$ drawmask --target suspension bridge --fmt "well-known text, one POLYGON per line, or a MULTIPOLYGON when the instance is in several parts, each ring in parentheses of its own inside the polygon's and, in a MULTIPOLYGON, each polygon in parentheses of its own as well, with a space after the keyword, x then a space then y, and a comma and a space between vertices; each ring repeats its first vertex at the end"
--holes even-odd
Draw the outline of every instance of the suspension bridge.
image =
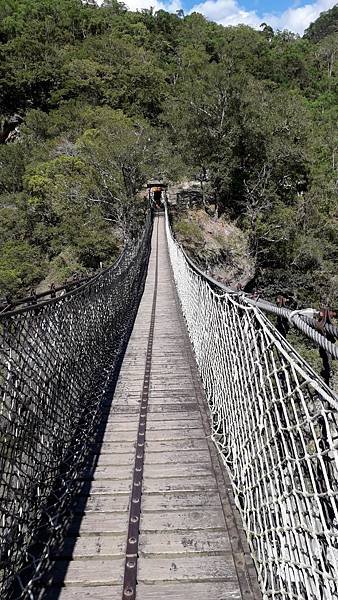
MULTIPOLYGON (((207 279, 191 264, 172 235, 167 215, 157 214, 153 222, 148 217, 141 240, 126 249, 115 266, 64 294, 7 311, 0 316, 1 455, 1 597, 7 600, 23 598, 116 600, 193 599, 199 600, 272 599, 332 600, 338 598, 337 397, 300 357, 252 301, 207 279)), ((336 353, 336 346, 323 338, 324 351, 336 353)), ((312 328, 311 317, 305 315, 300 328, 312 328)))

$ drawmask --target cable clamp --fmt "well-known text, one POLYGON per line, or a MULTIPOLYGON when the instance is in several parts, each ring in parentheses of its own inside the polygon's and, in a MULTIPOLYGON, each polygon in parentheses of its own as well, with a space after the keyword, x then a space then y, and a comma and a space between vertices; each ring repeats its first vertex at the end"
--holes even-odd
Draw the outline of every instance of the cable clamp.
POLYGON ((294 322, 294 318, 298 316, 304 316, 313 319, 318 315, 318 311, 315 309, 311 308, 308 308, 304 309, 300 309, 292 311, 291 312, 288 316, 288 319, 291 324, 295 323, 294 322))

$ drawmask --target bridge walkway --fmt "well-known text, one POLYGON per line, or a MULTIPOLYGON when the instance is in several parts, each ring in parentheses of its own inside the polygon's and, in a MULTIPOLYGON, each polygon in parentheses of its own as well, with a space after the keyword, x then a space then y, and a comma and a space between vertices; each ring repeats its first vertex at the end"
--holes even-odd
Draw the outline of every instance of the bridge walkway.
POLYGON ((255 599, 260 597, 253 565, 247 551, 230 491, 230 485, 210 437, 207 411, 183 319, 179 308, 171 271, 165 235, 164 218, 160 216, 155 219, 149 268, 144 292, 107 418, 102 444, 96 448, 95 467, 89 478, 89 495, 78 498, 79 521, 78 530, 71 531, 57 560, 59 568, 46 596, 66 600, 121 600, 123 596, 127 536, 140 408, 146 390, 148 409, 145 439, 144 465, 137 572, 137 600, 224 600, 255 599), (151 354, 151 365, 148 391, 145 373, 147 354, 149 367, 149 354, 151 354), (149 335, 153 323, 153 342, 149 353, 149 335))

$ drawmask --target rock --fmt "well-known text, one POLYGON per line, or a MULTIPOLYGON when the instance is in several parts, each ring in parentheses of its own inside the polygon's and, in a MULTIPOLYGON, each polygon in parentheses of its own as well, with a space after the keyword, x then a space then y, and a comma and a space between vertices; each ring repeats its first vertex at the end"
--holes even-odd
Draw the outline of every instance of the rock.
POLYGON ((23 120, 21 116, 17 114, 11 116, 2 120, 0 126, 0 144, 4 144, 7 143, 12 142, 19 137, 20 133, 19 127, 23 120))

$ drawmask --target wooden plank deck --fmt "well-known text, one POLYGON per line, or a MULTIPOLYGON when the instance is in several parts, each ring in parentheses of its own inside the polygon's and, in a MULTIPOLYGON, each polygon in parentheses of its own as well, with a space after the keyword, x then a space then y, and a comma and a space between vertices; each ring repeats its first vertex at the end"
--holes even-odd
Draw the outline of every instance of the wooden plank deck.
POLYGON ((158 280, 148 410, 139 548, 137 600, 224 600, 255 599, 260 597, 253 566, 247 551, 230 491, 230 485, 211 440, 207 411, 173 283, 165 237, 164 218, 159 216, 154 223, 153 243, 145 289, 125 356, 108 418, 102 445, 94 450, 98 453, 96 469, 89 474, 90 488, 88 495, 78 499, 78 519, 65 542, 62 554, 57 557, 58 568, 46 597, 64 600, 121 600, 135 450, 155 281, 156 253, 155 237, 158 229, 158 280))

